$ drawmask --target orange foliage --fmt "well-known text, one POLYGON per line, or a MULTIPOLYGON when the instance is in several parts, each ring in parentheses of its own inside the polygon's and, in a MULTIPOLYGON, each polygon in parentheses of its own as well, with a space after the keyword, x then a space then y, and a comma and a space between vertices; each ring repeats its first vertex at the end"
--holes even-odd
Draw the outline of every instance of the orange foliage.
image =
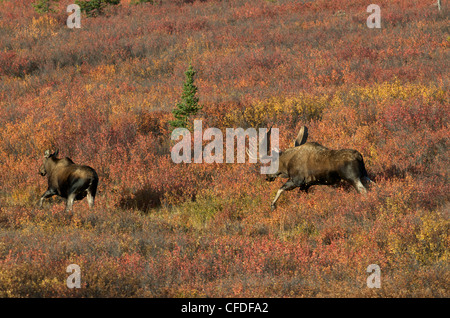
POLYGON ((407 6, 405 1, 383 1, 382 30, 366 28, 366 1, 235 1, 224 3, 217 1, 163 1, 159 4, 122 5, 97 18, 82 17, 82 29, 72 31, 65 26, 67 0, 54 3, 56 12, 39 17, 28 0, 0 1, 0 23, 3 41, 0 53, 0 297, 272 297, 371 296, 448 297, 449 227, 449 113, 448 62, 449 34, 445 33, 448 18, 421 0, 407 6), (281 182, 265 183, 256 164, 173 164, 170 155, 170 112, 180 97, 184 72, 190 60, 198 72, 196 82, 203 111, 199 115, 204 128, 280 127, 280 149, 290 147, 301 125, 309 126, 309 138, 331 148, 355 148, 363 154, 370 177, 375 181, 366 197, 344 187, 313 187, 308 194, 291 191, 281 198, 277 211, 270 212, 270 203, 281 182), (59 147, 61 155, 96 168, 100 178, 96 208, 87 211, 87 202, 76 202, 74 217, 65 214, 62 200, 55 198, 40 211, 35 205, 47 182, 37 174, 44 149, 59 147), (79 264, 82 271, 82 289, 69 289, 65 285, 67 264, 79 264), (382 275, 382 289, 372 290, 366 287, 367 265, 379 264, 382 275))

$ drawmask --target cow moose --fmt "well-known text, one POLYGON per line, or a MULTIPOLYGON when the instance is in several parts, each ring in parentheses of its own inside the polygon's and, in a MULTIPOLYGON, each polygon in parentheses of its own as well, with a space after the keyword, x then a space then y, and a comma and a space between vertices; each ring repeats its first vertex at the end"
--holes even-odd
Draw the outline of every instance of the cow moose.
MULTIPOLYGON (((271 150, 278 152, 279 163, 277 172, 273 174, 266 174, 266 180, 270 182, 274 181, 277 177, 288 178, 278 191, 271 205, 272 212, 276 207, 276 203, 280 196, 284 191, 288 191, 298 188, 303 191, 307 192, 310 187, 314 185, 332 185, 336 184, 342 180, 349 182, 359 193, 366 193, 366 187, 363 183, 373 182, 368 177, 362 156, 357 150, 349 149, 333 150, 325 147, 315 142, 306 142, 308 135, 308 128, 302 125, 294 142, 294 147, 281 151, 277 149, 271 150)), ((270 139, 270 128, 266 138, 270 139)), ((251 153, 247 150, 248 155, 254 157, 251 153)))
POLYGON ((57 195, 66 199, 66 212, 72 211, 72 208, 74 200, 81 200, 86 196, 90 208, 93 208, 99 178, 95 170, 88 166, 75 164, 69 157, 58 159, 57 156, 59 151, 57 150, 51 154, 49 149, 44 152, 43 164, 39 167, 39 173, 43 176, 47 176, 48 182, 48 190, 40 197, 39 206, 42 208, 43 200, 52 196, 57 195))

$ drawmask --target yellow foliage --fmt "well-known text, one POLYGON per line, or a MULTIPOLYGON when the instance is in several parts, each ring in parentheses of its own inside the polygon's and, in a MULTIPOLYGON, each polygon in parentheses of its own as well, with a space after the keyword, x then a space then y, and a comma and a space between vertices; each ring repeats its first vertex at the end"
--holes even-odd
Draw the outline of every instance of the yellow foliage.
POLYGON ((33 187, 25 188, 17 188, 13 190, 10 196, 6 201, 5 199, 6 202, 12 205, 19 205, 24 203, 33 204, 39 194, 39 188, 34 186, 33 187))
POLYGON ((394 193, 390 198, 389 196, 386 200, 386 207, 384 207, 385 211, 389 214, 393 216, 395 216, 408 213, 409 209, 408 204, 410 197, 410 193, 406 192, 400 192, 394 193))
POLYGON ((4 270, 0 270, 0 297, 4 298, 5 297, 15 297, 15 295, 13 291, 15 283, 15 282, 9 271, 4 270))
POLYGON ((419 230, 415 235, 418 243, 412 246, 411 247, 412 253, 421 264, 430 264, 439 261, 446 263, 449 261, 450 248, 450 240, 449 235, 450 225, 450 221, 439 217, 438 213, 429 213, 421 217, 421 221, 422 223, 419 230))
POLYGON ((99 82, 100 81, 109 80, 115 75, 116 71, 115 66, 113 65, 100 65, 94 69, 90 72, 89 76, 91 80, 99 82))
POLYGON ((280 113, 282 108, 279 102, 273 99, 266 101, 267 100, 257 102, 251 107, 245 108, 243 115, 244 120, 252 127, 258 127, 262 126, 266 123, 267 119, 276 117, 276 115, 280 113))
POLYGON ((299 115, 303 114, 307 119, 316 118, 320 117, 322 113, 329 103, 329 99, 328 95, 321 95, 317 96, 305 93, 301 93, 299 96, 292 99, 287 99, 288 104, 292 105, 296 113, 299 115))
POLYGON ((66 287, 64 283, 60 281, 55 277, 51 278, 50 277, 46 277, 41 281, 39 283, 39 288, 41 288, 43 290, 53 290, 58 288, 59 287, 66 287))
MULTIPOLYGON (((418 83, 403 83, 398 79, 392 80, 394 81, 380 83, 373 86, 365 86, 367 87, 359 86, 354 87, 349 91, 345 93, 351 98, 358 97, 363 100, 378 100, 401 99, 408 99, 412 97, 420 97, 427 101, 435 99, 440 100, 444 99, 446 92, 442 89, 432 84, 430 85, 426 85, 418 83)), ((336 106, 342 105, 342 103, 338 103, 338 100, 335 101, 336 106)), ((337 98, 340 96, 334 96, 337 98)))
POLYGON ((50 16, 42 15, 37 18, 33 18, 30 26, 26 29, 23 32, 25 36, 29 36, 35 38, 54 36, 57 34, 56 30, 58 27, 58 23, 56 19, 50 16))
POLYGON ((328 95, 322 95, 318 96, 305 93, 300 93, 293 97, 274 97, 254 102, 243 110, 236 110, 228 112, 225 116, 224 123, 229 126, 238 125, 243 121, 251 127, 261 127, 267 125, 267 123, 272 122, 281 114, 287 114, 296 117, 302 117, 307 120, 320 117, 323 111, 328 104, 328 95))

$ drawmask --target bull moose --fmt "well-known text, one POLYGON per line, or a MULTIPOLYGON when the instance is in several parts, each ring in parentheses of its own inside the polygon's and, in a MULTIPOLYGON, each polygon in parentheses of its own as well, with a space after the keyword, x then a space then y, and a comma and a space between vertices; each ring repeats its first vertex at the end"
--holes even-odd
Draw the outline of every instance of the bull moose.
POLYGON ((48 189, 41 197, 39 203, 39 207, 42 207, 43 200, 52 196, 57 195, 66 199, 66 211, 71 211, 74 200, 81 200, 86 196, 90 208, 93 208, 98 182, 98 176, 95 170, 88 166, 75 164, 69 157, 58 159, 57 156, 59 151, 57 150, 51 154, 49 149, 44 152, 43 164, 39 167, 39 173, 43 176, 47 176, 48 182, 48 189))
MULTIPOLYGON (((272 182, 278 177, 289 178, 278 191, 271 205, 273 211, 276 207, 276 203, 282 193, 297 188, 306 192, 312 185, 331 185, 336 184, 342 180, 349 182, 359 193, 366 193, 366 187, 363 183, 367 183, 371 182, 366 171, 362 155, 358 151, 351 149, 331 150, 315 142, 306 142, 308 135, 308 127, 302 126, 294 142, 294 147, 281 151, 274 149, 278 153, 279 163, 277 173, 266 175, 266 180, 272 182)), ((266 137, 269 139, 270 133, 270 128, 266 137)), ((252 157, 252 154, 247 150, 248 155, 252 157)))

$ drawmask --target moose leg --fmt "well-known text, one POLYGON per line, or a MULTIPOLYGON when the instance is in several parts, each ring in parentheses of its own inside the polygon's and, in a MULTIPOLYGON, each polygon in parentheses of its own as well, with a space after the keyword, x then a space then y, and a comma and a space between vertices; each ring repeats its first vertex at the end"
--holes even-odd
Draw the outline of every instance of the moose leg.
POLYGON ((311 186, 312 185, 308 185, 304 184, 302 185, 301 185, 299 190, 304 192, 308 193, 309 189, 311 186))
POLYGON ((367 193, 367 191, 360 179, 356 179, 358 180, 352 180, 351 183, 355 189, 356 189, 358 193, 363 194, 367 193))
POLYGON ((89 208, 92 208, 94 205, 94 197, 88 189, 87 195, 87 199, 89 206, 89 208))
POLYGON ((364 185, 366 188, 373 183, 374 183, 371 179, 366 176, 365 177, 364 176, 362 180, 361 180, 364 185))
POLYGON ((287 191, 289 191, 297 187, 297 186, 290 178, 278 191, 271 205, 272 212, 276 207, 276 202, 279 198, 282 192, 287 191))
POLYGON ((75 193, 72 193, 68 196, 66 204, 66 208, 65 211, 67 212, 72 211, 73 202, 74 202, 76 195, 75 193))
POLYGON ((44 198, 48 198, 56 194, 57 194, 55 190, 50 188, 40 197, 40 198, 38 206, 40 207, 38 208, 42 208, 44 198))
POLYGON ((98 179, 96 179, 94 178, 90 183, 87 190, 87 200, 90 208, 92 208, 94 205, 97 188, 98 183, 98 179))

